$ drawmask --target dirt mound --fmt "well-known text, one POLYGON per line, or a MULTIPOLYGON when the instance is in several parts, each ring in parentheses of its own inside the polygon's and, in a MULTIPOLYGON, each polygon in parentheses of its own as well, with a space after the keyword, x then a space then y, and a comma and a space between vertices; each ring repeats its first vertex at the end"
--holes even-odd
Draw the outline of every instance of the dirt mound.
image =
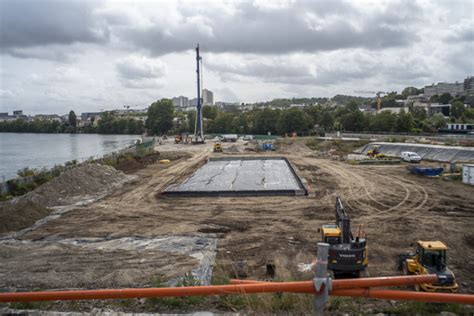
POLYGON ((277 151, 281 153, 288 154, 310 154, 312 153, 310 149, 306 146, 302 140, 284 139, 286 140, 281 140, 276 143, 275 146, 277 146, 277 151))
POLYGON ((238 145, 234 144, 232 145, 224 148, 224 152, 232 153, 236 153, 243 152, 242 147, 238 145))
POLYGON ((152 164, 153 164, 162 159, 168 159, 172 161, 175 161, 182 158, 189 158, 192 156, 189 154, 184 152, 166 151, 164 152, 154 152, 150 154, 146 155, 142 157, 135 157, 129 160, 122 162, 115 166, 116 169, 122 171, 127 174, 131 174, 136 172, 139 170, 143 169, 152 164))
POLYGON ((26 194, 13 200, 0 203, 0 234, 10 231, 16 231, 30 226, 40 219, 47 215, 52 211, 48 207, 60 206, 73 204, 86 199, 92 199, 101 195, 105 194, 113 188, 119 186, 130 178, 122 172, 117 170, 112 167, 98 164, 84 164, 73 169, 67 170, 49 182, 26 194))
POLYGON ((81 200, 86 196, 97 196, 105 193, 111 189, 125 182, 129 178, 123 173, 110 166, 95 164, 85 164, 67 171, 63 173, 49 182, 28 193, 21 197, 21 199, 30 202, 49 207, 73 204, 81 200))
POLYGON ((9 201, 5 202, 0 202, 0 235, 6 232, 15 231, 27 227, 31 225, 38 220, 48 215, 51 210, 31 202, 25 201, 16 201, 14 202, 9 201))

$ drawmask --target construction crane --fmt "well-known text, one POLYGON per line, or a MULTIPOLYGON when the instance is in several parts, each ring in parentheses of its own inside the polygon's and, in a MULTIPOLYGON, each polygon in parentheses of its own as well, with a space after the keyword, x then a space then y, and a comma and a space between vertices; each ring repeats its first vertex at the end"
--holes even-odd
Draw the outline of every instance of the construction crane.
POLYGON ((381 103, 382 99, 381 95, 386 95, 390 93, 390 92, 379 91, 375 91, 357 90, 359 91, 354 91, 354 93, 367 94, 371 94, 377 96, 375 97, 376 103, 376 107, 377 111, 380 111, 381 107, 381 103))
POLYGON ((192 138, 192 144, 204 144, 204 137, 202 119, 202 113, 201 90, 201 86, 200 77, 202 62, 201 64, 202 59, 199 53, 199 44, 197 44, 196 51, 196 62, 197 84, 197 93, 196 116, 196 121, 194 134, 192 138))

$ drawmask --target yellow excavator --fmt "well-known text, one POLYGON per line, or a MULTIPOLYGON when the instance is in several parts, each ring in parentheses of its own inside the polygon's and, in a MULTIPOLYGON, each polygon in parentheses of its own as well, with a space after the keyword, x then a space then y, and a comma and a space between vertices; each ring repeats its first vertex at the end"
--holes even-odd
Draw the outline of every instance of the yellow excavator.
POLYGON ((435 284, 423 284, 415 286, 416 291, 437 292, 449 292, 453 293, 458 292, 458 284, 456 283, 454 274, 447 266, 446 253, 448 248, 442 241, 418 241, 415 253, 410 253, 400 254, 398 257, 398 268, 406 274, 426 275, 427 274, 437 274, 439 281, 435 284))
POLYGON ((367 152, 367 156, 369 156, 371 158, 385 158, 385 156, 380 150, 380 146, 376 145, 372 147, 374 148, 372 149, 367 152))
POLYGON ((223 151, 222 147, 220 143, 215 143, 213 146, 213 152, 223 152, 223 151))

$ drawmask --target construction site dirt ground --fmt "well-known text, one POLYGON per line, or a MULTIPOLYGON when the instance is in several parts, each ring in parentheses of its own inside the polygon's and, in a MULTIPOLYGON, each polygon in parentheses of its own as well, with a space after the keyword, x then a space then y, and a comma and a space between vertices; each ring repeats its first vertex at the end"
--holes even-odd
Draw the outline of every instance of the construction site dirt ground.
POLYGON ((156 280, 176 277, 189 271, 196 262, 194 258, 181 254, 170 255, 159 250, 102 248, 79 250, 70 248, 74 243, 60 242, 66 240, 111 240, 123 238, 157 238, 165 236, 211 236, 217 238, 217 250, 213 276, 244 277, 253 279, 304 280, 311 278, 311 273, 298 271, 298 264, 312 262, 320 235, 317 231, 322 224, 335 222, 334 207, 336 196, 340 196, 352 222, 353 232, 361 223, 367 235, 369 248, 369 276, 398 275, 396 260, 398 254, 411 250, 410 244, 420 240, 441 240, 448 245, 448 265, 455 274, 460 286, 460 292, 474 293, 474 187, 455 182, 415 176, 408 173, 404 165, 357 166, 344 162, 321 158, 301 141, 296 140, 281 146, 276 152, 226 153, 226 147, 244 145, 224 144, 224 154, 212 153, 212 142, 197 146, 166 143, 155 148, 173 158, 170 164, 161 164, 156 161, 133 173, 137 178, 102 199, 84 206, 79 206, 18 237, 18 242, 0 244, 0 288, 71 288, 136 287, 153 285, 156 280), (183 180, 204 163, 206 158, 221 155, 270 155, 287 157, 303 180, 309 192, 309 196, 229 197, 180 197, 159 195, 165 188, 183 180), (268 275, 268 265, 274 267, 274 275, 268 275))

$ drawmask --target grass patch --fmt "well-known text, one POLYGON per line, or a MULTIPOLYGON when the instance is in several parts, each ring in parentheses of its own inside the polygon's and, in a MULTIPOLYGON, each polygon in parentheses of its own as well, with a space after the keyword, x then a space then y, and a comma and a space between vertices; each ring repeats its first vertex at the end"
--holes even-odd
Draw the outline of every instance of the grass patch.
POLYGON ((9 309, 26 310, 41 309, 47 305, 47 302, 37 301, 39 302, 15 302, 9 303, 9 309))
POLYGON ((460 315, 472 315, 474 309, 466 305, 458 304, 431 303, 417 302, 413 302, 410 301, 406 302, 400 302, 395 306, 379 311, 381 312, 391 314, 419 315, 431 315, 438 314, 443 311, 448 312, 454 313, 460 315))
MULTIPOLYGON (((158 297, 148 298, 145 300, 145 304, 148 308, 157 309, 176 309, 188 307, 195 307, 205 302, 206 298, 205 296, 190 296, 188 297, 158 297)), ((191 286, 195 286, 200 285, 199 281, 197 280, 190 274, 187 274, 178 282, 177 287, 191 286)), ((152 283, 152 287, 168 287, 168 285, 164 284, 160 278, 156 278, 152 283)))

